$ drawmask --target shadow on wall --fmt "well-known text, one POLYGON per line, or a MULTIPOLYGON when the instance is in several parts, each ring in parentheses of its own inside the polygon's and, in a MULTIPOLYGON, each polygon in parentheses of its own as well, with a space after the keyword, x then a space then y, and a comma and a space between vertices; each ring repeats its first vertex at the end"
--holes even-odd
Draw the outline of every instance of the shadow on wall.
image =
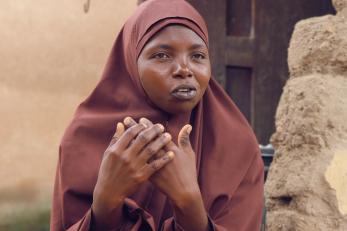
POLYGON ((1 104, 0 111, 1 128, 0 133, 0 179, 0 230, 46 230, 49 213, 51 195, 59 142, 65 128, 69 122, 78 103, 86 97, 99 79, 116 35, 123 23, 136 7, 137 0, 106 0, 91 3, 89 12, 85 13, 83 7, 84 1, 51 1, 5 0, 1 2, 0 15, 0 34, 1 38, 0 51, 1 60, 0 65, 0 100, 1 104), (29 228, 30 224, 35 221, 42 222, 42 228, 29 228))

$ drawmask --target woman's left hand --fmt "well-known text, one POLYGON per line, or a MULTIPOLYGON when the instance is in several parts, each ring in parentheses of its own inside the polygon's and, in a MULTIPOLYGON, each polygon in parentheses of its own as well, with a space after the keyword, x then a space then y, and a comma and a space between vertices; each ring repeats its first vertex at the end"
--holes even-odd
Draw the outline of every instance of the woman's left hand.
MULTIPOLYGON (((150 181, 161 191, 168 196, 173 205, 176 221, 186 230, 196 231, 209 230, 207 216, 197 179, 196 162, 196 157, 191 145, 189 136, 192 129, 191 125, 186 124, 180 131, 178 137, 178 145, 171 141, 166 145, 165 150, 160 150, 156 155, 156 159, 164 155, 168 151, 174 152, 175 156, 173 160, 150 177, 150 181)), ((153 123, 147 119, 143 118, 138 121, 149 127, 153 126, 153 123)), ((137 123, 133 120, 132 126, 137 123)))
POLYGON ((155 174, 152 175, 150 179, 159 189, 165 193, 176 206, 182 209, 187 205, 189 206, 191 199, 195 198, 201 195, 200 190, 197 179, 196 164, 196 157, 191 145, 189 136, 192 129, 192 125, 186 125, 182 127, 182 128, 178 136, 178 146, 171 140, 166 146, 166 151, 170 151, 174 152, 176 158, 172 162, 162 169, 155 174))
MULTIPOLYGON (((176 206, 183 209, 185 206, 190 204, 192 199, 196 199, 197 197, 201 197, 199 186, 197 181, 196 162, 196 157, 191 145, 189 136, 193 126, 186 124, 188 125, 183 126, 178 136, 178 145, 171 141, 166 146, 165 151, 161 150, 157 155, 157 159, 161 155, 168 151, 174 151, 175 157, 172 162, 163 167, 160 171, 152 175, 150 179, 153 184, 165 194, 166 194, 173 203, 176 206)), ((142 118, 139 123, 144 123, 148 126, 153 126, 152 122, 146 119, 142 118)))

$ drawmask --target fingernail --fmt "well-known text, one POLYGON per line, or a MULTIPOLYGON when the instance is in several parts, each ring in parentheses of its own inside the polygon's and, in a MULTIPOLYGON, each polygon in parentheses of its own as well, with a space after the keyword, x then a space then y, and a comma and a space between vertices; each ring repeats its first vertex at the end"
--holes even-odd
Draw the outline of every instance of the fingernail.
POLYGON ((167 151, 167 156, 171 159, 173 159, 175 155, 173 151, 169 151, 168 153, 167 151))
POLYGON ((140 121, 140 124, 144 126, 146 129, 148 127, 147 124, 144 123, 140 121))
POLYGON ((164 133, 164 136, 169 140, 173 137, 168 133, 164 133))
POLYGON ((162 132, 165 130, 164 126, 161 124, 159 124, 159 127, 162 132))
POLYGON ((121 123, 119 121, 116 126, 116 130, 119 130, 121 127, 121 123))
POLYGON ((192 126, 190 125, 189 125, 186 131, 187 131, 188 134, 190 134, 192 130, 192 126))
POLYGON ((129 126, 131 122, 131 118, 130 117, 126 117, 124 120, 124 124, 128 126, 128 124, 129 126))

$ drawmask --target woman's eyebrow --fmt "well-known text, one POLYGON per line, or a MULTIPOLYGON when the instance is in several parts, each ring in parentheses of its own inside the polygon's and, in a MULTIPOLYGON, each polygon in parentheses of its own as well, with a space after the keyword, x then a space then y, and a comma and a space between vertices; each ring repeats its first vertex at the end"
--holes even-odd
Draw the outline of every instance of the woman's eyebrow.
MULTIPOLYGON (((170 45, 166 44, 159 44, 157 45, 152 46, 154 47, 149 47, 150 50, 155 49, 170 50, 174 50, 174 47, 170 45)), ((194 44, 189 47, 189 50, 202 49, 202 48, 207 49, 205 45, 204 44, 200 44, 196 43, 198 44, 194 44)))
POLYGON ((203 44, 193 44, 190 48, 190 50, 201 49, 201 48, 205 48, 207 47, 203 44))
POLYGON ((151 49, 158 49, 169 50, 173 50, 173 47, 167 44, 160 44, 156 45, 152 47, 149 48, 151 49))

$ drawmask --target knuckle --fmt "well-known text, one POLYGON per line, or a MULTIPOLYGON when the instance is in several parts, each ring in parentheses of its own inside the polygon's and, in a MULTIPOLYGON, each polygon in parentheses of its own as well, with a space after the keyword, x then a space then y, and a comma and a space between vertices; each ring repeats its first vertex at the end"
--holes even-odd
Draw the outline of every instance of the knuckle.
POLYGON ((134 126, 133 126, 127 130, 129 135, 134 137, 135 136, 144 128, 143 125, 139 124, 138 124, 134 126))
POLYGON ((136 177, 137 170, 138 169, 134 166, 130 164, 129 163, 128 168, 130 173, 135 174, 136 177))
POLYGON ((141 132, 138 136, 139 141, 145 143, 147 143, 149 140, 149 138, 145 132, 141 132))
POLYGON ((186 145, 190 144, 190 142, 189 138, 185 137, 181 139, 180 142, 181 144, 186 145))
POLYGON ((159 169, 160 167, 160 165, 158 161, 153 161, 151 164, 151 168, 155 171, 159 169))
POLYGON ((131 161, 129 157, 125 155, 120 155, 122 156, 119 156, 120 161, 124 164, 126 165, 130 165, 131 161))
POLYGON ((157 160, 159 158, 160 158, 164 157, 166 153, 165 152, 165 151, 161 149, 161 151, 160 149, 156 155, 157 160))
POLYGON ((111 154, 116 157, 120 157, 121 155, 121 153, 119 151, 115 150, 111 153, 111 154))
POLYGON ((131 127, 128 131, 128 134, 133 137, 134 136, 137 134, 137 129, 136 131, 135 127, 131 127))
POLYGON ((152 155, 155 154, 156 150, 156 148, 151 145, 147 147, 146 148, 146 152, 148 155, 152 155))
POLYGON ((128 137, 133 137, 135 135, 135 131, 131 128, 127 130, 126 131, 124 134, 125 137, 130 138, 128 137))
POLYGON ((117 155, 117 153, 118 155, 117 150, 114 146, 115 145, 112 145, 110 146, 105 150, 104 155, 112 155, 110 154, 114 155, 117 155))
POLYGON ((143 124, 140 123, 138 124, 135 126, 134 125, 135 128, 134 129, 138 130, 136 131, 141 131, 146 128, 143 124))
POLYGON ((133 181, 138 184, 143 183, 145 180, 144 176, 142 175, 144 174, 135 174, 133 177, 133 181))

